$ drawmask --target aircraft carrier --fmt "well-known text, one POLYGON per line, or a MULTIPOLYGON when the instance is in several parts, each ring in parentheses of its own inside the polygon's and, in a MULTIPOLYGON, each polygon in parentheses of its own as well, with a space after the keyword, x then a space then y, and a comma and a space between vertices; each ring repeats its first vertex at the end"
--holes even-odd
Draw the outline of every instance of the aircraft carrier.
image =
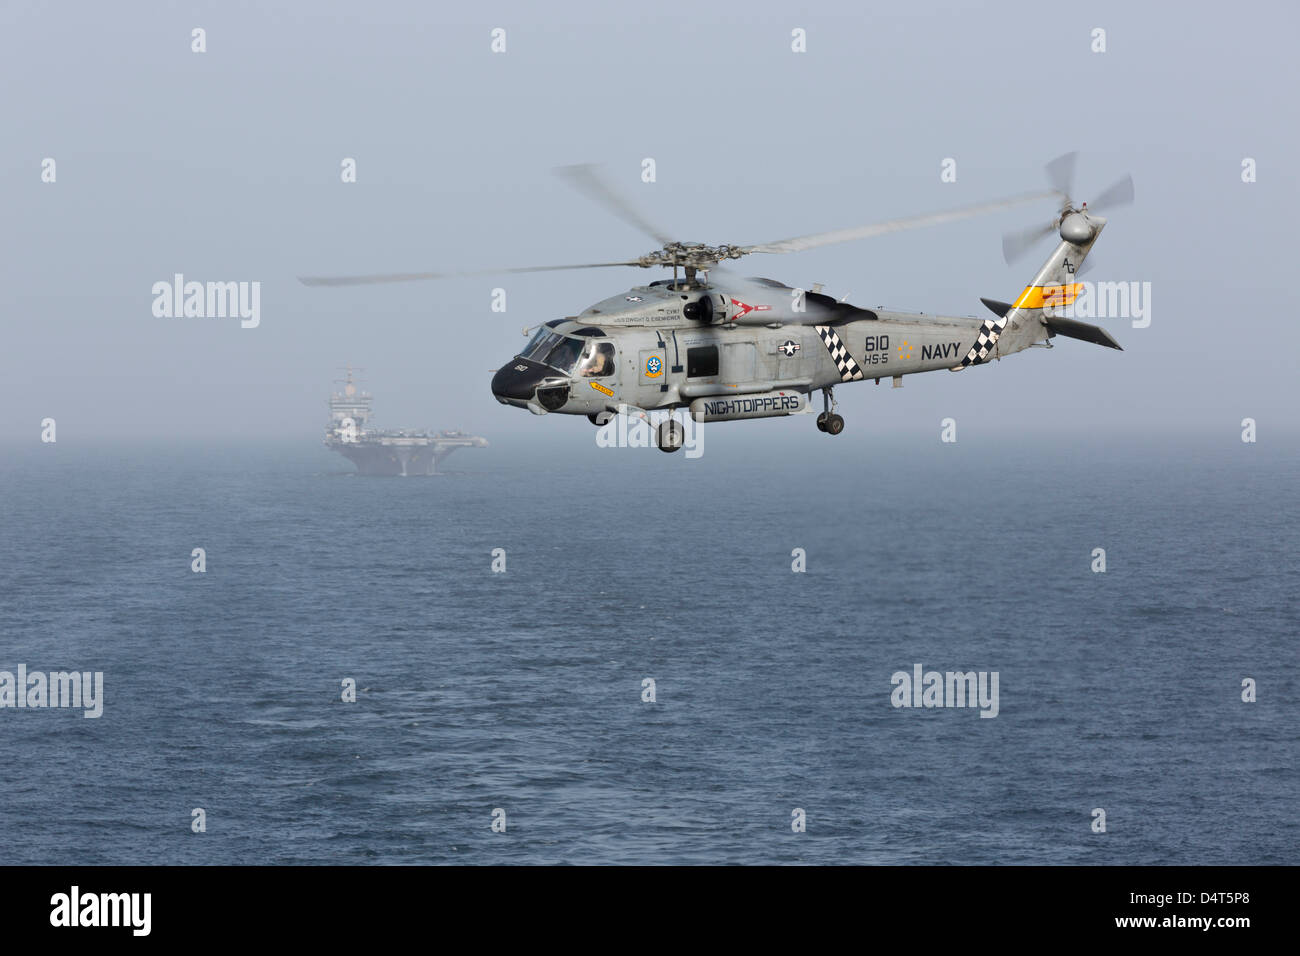
POLYGON ((330 400, 330 419, 324 440, 326 447, 343 455, 357 465, 358 474, 378 476, 438 475, 438 465, 450 454, 460 448, 485 447, 489 444, 484 438, 453 430, 434 432, 410 429, 378 429, 371 426, 372 395, 359 389, 353 378, 353 370, 349 367, 340 391, 333 393, 330 400))

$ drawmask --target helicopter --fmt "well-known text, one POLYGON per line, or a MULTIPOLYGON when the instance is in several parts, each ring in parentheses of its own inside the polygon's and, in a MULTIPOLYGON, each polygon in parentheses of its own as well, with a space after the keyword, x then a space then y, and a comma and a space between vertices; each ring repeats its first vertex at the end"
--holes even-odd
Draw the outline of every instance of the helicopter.
POLYGON ((683 407, 695 422, 731 421, 812 413, 813 393, 821 391, 823 408, 814 421, 823 433, 839 436, 846 424, 836 410, 834 387, 848 383, 889 378, 897 388, 905 375, 942 370, 960 372, 1063 336, 1115 349, 1122 348, 1104 329, 1058 313, 1082 293, 1077 274, 1107 222, 1095 210, 1133 201, 1132 177, 1125 176, 1098 195, 1091 208, 1070 198, 1076 154, 1070 152, 1046 166, 1051 190, 937 213, 751 245, 709 245, 675 240, 651 224, 589 165, 562 167, 557 171, 588 196, 662 245, 658 249, 631 260, 458 272, 299 278, 305 285, 340 286, 483 275, 613 267, 672 268, 672 276, 613 295, 572 316, 544 322, 514 359, 496 371, 490 389, 499 402, 538 414, 586 415, 597 426, 622 413, 651 424, 650 412, 668 413, 655 428, 656 445, 667 453, 682 448, 686 432, 672 412, 683 407), (981 298, 994 317, 985 319, 896 312, 858 307, 824 294, 818 284, 807 290, 764 278, 741 278, 722 264, 750 255, 787 253, 980 215, 1049 197, 1060 204, 1051 222, 1004 236, 1003 253, 1009 265, 1054 231, 1060 243, 1012 303, 981 298))

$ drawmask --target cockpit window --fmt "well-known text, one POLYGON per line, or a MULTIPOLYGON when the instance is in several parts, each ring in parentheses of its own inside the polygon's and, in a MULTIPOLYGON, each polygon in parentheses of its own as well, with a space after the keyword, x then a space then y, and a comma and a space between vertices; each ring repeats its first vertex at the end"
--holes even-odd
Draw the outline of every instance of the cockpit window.
POLYGON ((528 356, 539 343, 546 338, 549 330, 544 326, 537 328, 535 333, 526 346, 519 354, 524 357, 528 356))
POLYGON ((602 378, 613 374, 615 370, 614 359, 615 354, 613 344, 606 342, 588 344, 583 354, 578 375, 589 378, 602 378))
POLYGON ((599 378, 611 375, 615 372, 615 353, 613 345, 607 342, 593 343, 590 338, 561 335, 543 327, 535 336, 521 355, 530 360, 548 365, 566 374, 577 374, 583 377, 599 378))
POLYGON ((543 326, 535 335, 521 355, 525 358, 540 362, 544 361, 548 352, 564 337, 543 326))
POLYGON ((585 340, 575 338, 561 337, 559 341, 553 346, 543 361, 547 364, 565 373, 571 372, 582 354, 585 344, 585 340))

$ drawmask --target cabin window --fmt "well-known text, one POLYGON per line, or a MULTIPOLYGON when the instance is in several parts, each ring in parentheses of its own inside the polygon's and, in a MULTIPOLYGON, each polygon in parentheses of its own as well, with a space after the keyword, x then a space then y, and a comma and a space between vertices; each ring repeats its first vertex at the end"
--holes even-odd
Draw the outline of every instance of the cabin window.
POLYGON ((688 348, 687 355, 688 377, 709 377, 718 375, 719 364, 718 349, 716 345, 688 348))

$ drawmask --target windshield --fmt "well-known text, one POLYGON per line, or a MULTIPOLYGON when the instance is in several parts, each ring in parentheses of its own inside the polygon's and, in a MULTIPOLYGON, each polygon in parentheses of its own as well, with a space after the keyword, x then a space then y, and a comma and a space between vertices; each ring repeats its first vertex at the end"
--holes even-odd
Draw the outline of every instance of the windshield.
POLYGON ((560 337, 559 341, 548 352, 545 359, 537 359, 565 373, 571 372, 576 364, 584 349, 585 340, 576 338, 560 337))
MULTIPOLYGON (((529 360, 549 365, 566 374, 572 373, 580 360, 586 357, 589 361, 596 357, 592 355, 595 350, 589 346, 589 339, 562 335, 544 328, 538 332, 521 355, 529 360)), ((601 375, 609 374, 606 368, 612 371, 612 346, 607 346, 609 353, 597 366, 601 375)))
POLYGON ((590 378, 600 378, 615 374, 615 347, 609 342, 594 343, 589 337, 566 336, 544 327, 537 331, 520 355, 524 358, 553 367, 563 373, 590 378))
POLYGON ((543 327, 536 334, 522 353, 522 357, 541 362, 545 360, 547 354, 563 337, 547 328, 543 327))

